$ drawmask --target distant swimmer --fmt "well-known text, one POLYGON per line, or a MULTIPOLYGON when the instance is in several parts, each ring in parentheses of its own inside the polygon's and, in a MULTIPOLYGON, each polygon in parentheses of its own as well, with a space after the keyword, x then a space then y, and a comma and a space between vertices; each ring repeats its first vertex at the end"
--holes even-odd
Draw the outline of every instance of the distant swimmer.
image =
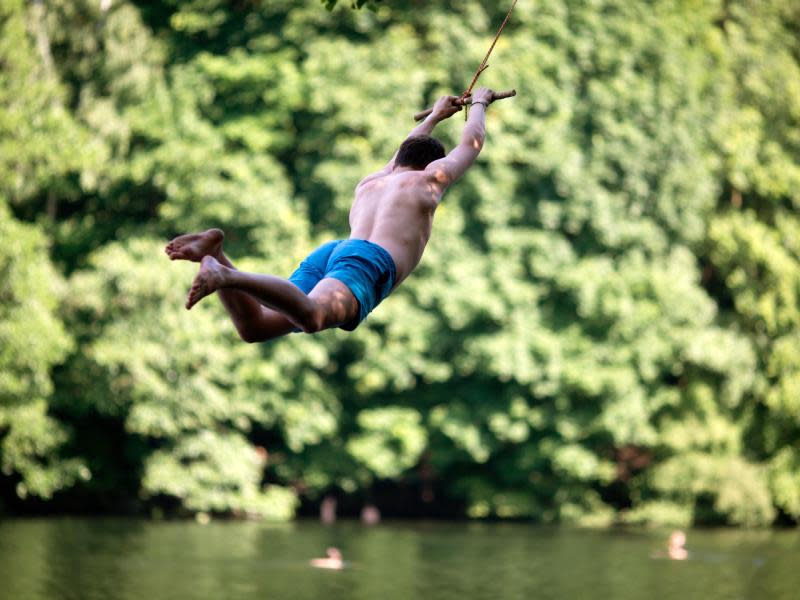
POLYGON ((670 535, 667 544, 666 553, 662 550, 655 551, 651 556, 652 559, 684 560, 688 559, 689 554, 685 547, 686 541, 686 536, 684 532, 679 530, 675 530, 670 535))
POLYGON ((676 530, 671 533, 668 544, 668 557, 673 560, 684 560, 688 558, 688 552, 685 548, 686 540, 686 535, 681 530, 676 530))
POLYGON ((344 563, 341 552, 336 547, 330 547, 326 549, 327 558, 317 558, 310 560, 310 565, 317 568, 336 570, 340 570, 344 568, 344 563))
POLYGON ((381 519, 380 511, 376 506, 369 504, 364 506, 361 512, 361 520, 363 524, 370 525, 375 525, 379 523, 381 519))

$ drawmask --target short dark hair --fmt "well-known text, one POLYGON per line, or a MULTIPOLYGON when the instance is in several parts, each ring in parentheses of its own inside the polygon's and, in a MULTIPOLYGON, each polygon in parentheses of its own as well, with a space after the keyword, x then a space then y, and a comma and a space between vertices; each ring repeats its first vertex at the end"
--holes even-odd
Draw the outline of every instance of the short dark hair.
POLYGON ((396 166, 405 166, 420 170, 424 169, 428 164, 445 156, 445 149, 442 143, 438 140, 432 137, 425 135, 408 137, 400 146, 395 162, 396 166))

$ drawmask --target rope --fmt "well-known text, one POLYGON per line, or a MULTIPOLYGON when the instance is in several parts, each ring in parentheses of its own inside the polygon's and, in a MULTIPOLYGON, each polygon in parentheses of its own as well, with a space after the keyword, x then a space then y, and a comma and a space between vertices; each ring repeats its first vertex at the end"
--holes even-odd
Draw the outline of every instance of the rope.
MULTIPOLYGON (((482 72, 488 68, 487 62, 504 28, 509 20, 518 0, 514 0, 494 38, 490 47, 475 73, 469 86, 461 95, 458 99, 453 101, 453 105, 458 105, 465 106, 465 120, 467 119, 469 110, 469 104, 468 99, 474 86, 482 72)), ((517 94, 515 90, 511 90, 504 92, 495 93, 493 100, 511 97, 517 94)), ((432 109, 427 109, 414 115, 414 119, 418 121, 431 114, 432 109)))
POLYGON ((472 80, 467 89, 462 93, 461 98, 463 100, 467 98, 470 94, 481 73, 488 68, 487 62, 494 48, 516 5, 518 0, 514 0, 505 18, 496 34, 490 47, 483 60, 476 71, 472 80))

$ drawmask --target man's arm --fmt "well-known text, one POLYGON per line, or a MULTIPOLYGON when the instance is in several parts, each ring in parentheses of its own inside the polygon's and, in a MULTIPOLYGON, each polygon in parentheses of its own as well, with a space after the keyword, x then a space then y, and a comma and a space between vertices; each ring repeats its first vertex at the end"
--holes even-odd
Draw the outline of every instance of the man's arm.
POLYGON ((462 134, 461 141, 446 157, 430 163, 425 170, 426 174, 430 175, 442 193, 466 171, 473 163, 481 151, 485 138, 485 111, 493 96, 492 90, 485 88, 480 88, 472 95, 472 105, 469 113, 469 117, 462 134))
MULTIPOLYGON (((442 96, 436 102, 430 115, 412 130, 406 137, 406 139, 417 136, 424 135, 430 135, 437 124, 462 110, 462 106, 452 103, 459 98, 456 96, 442 96)), ((357 187, 362 185, 373 179, 390 173, 394 167, 397 153, 396 151, 385 167, 379 171, 368 176, 361 181, 357 187)))
POLYGON ((457 96, 442 96, 435 103, 430 114, 405 137, 407 138, 423 135, 430 135, 435 127, 438 123, 461 111, 463 107, 459 104, 453 104, 460 98, 457 96))

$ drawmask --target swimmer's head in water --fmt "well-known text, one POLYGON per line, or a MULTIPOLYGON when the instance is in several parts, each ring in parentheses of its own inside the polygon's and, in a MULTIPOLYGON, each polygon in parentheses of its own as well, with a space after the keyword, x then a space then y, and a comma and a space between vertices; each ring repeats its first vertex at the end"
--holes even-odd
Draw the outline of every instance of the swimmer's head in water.
POLYGON ((669 545, 673 547, 683 547, 686 542, 686 536, 681 530, 677 530, 672 532, 669 539, 669 545))

